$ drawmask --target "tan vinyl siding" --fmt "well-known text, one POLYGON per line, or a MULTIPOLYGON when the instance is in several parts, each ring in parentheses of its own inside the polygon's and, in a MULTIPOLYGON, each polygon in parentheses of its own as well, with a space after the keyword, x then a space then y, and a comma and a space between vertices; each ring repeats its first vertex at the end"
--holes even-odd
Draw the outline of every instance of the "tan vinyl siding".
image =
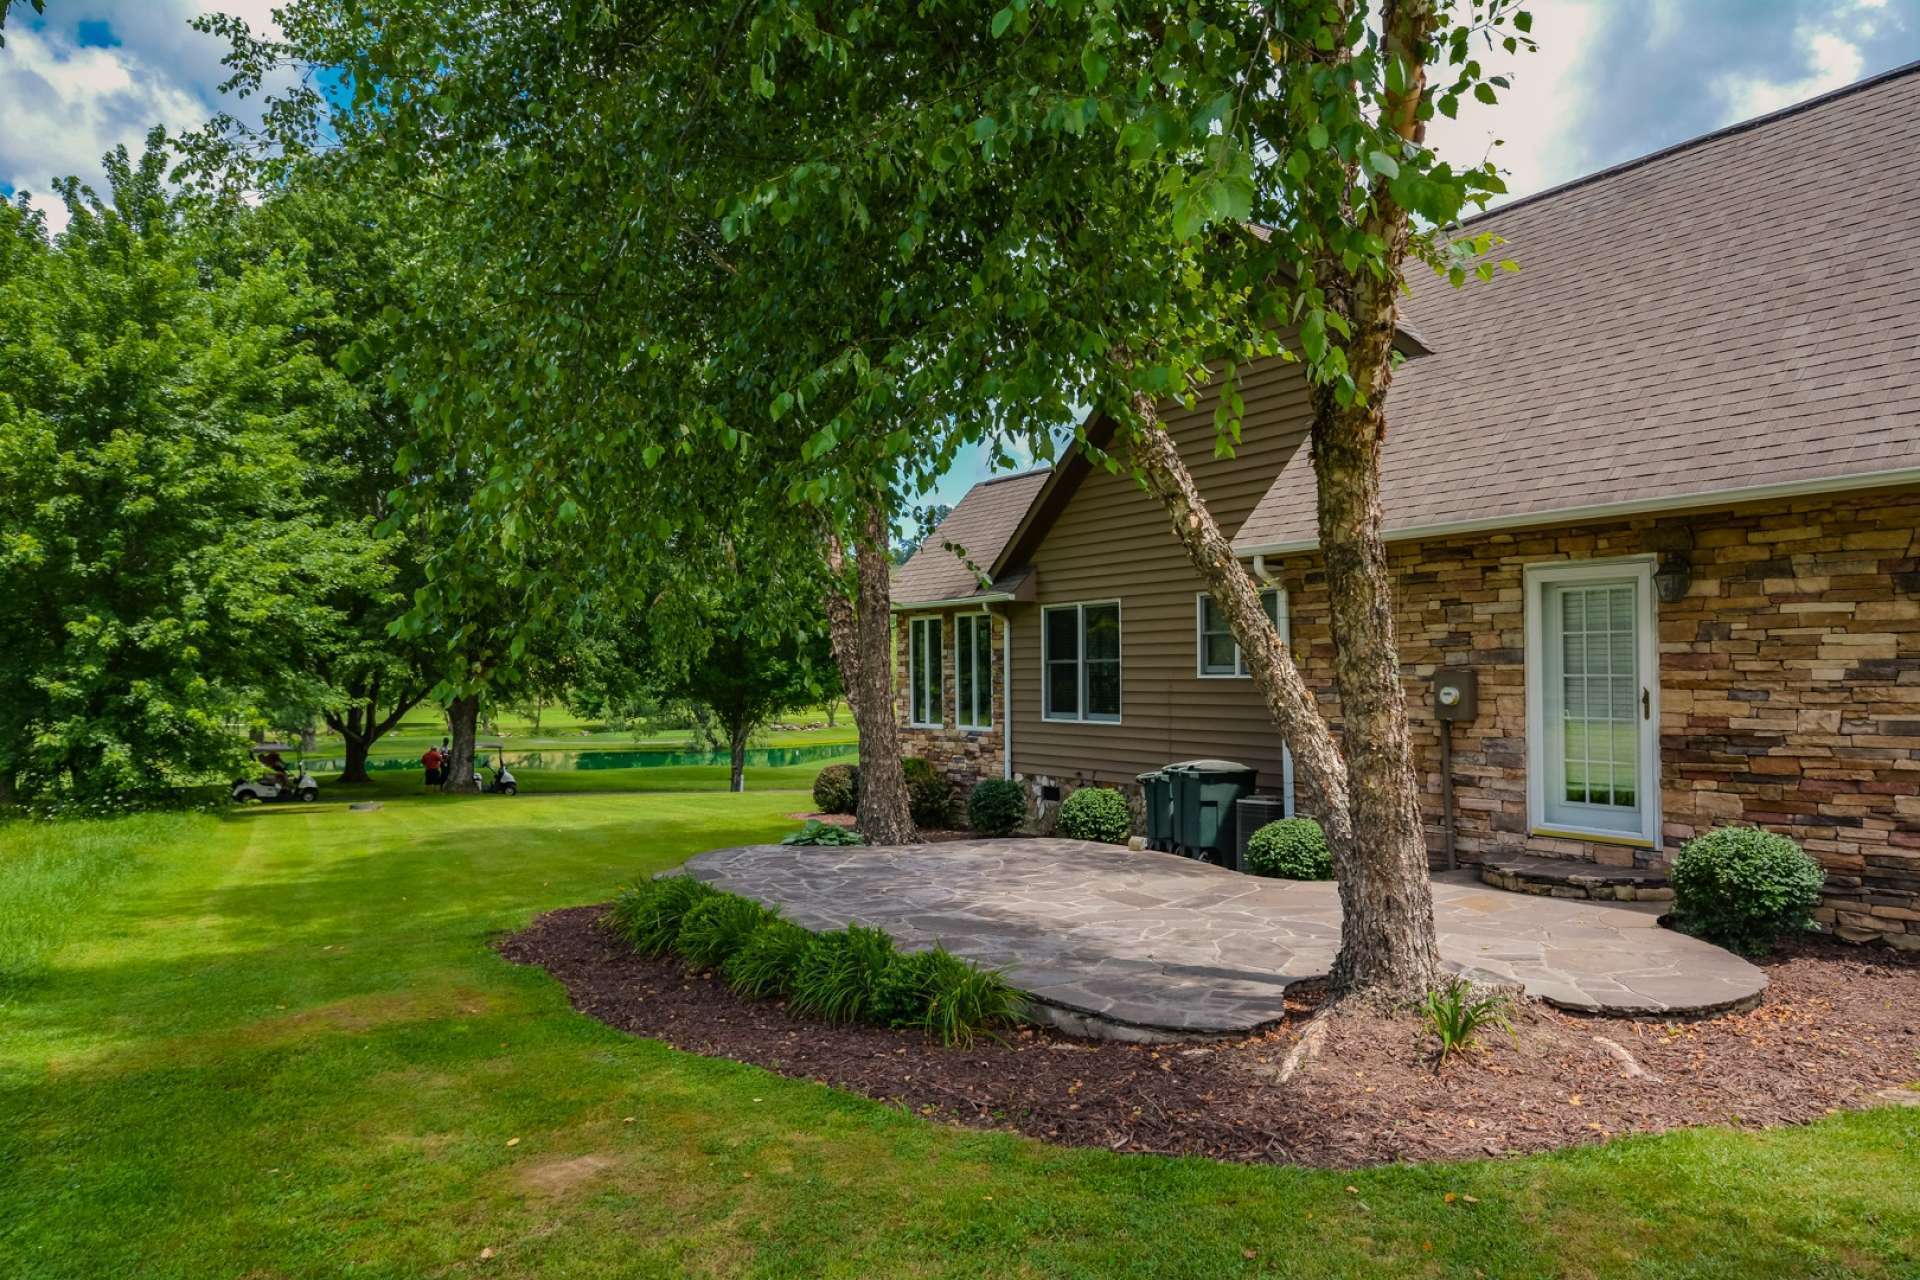
MULTIPOLYGON (((1169 528, 1162 508, 1129 477, 1097 469, 1087 475, 1030 557, 1037 572, 1037 602, 1013 607, 1014 767, 1018 773, 1062 780, 1113 783, 1174 760, 1201 757, 1234 758, 1261 770, 1260 788, 1278 791, 1282 783, 1281 742, 1247 678, 1200 678, 1196 673, 1196 594, 1202 586, 1169 528), (1041 718, 1043 606, 1114 599, 1122 604, 1122 703, 1120 724, 1056 722, 1041 718)), ((1310 410, 1299 367, 1275 360, 1244 370, 1241 389, 1247 411, 1241 444, 1233 459, 1214 458, 1213 396, 1204 397, 1194 409, 1167 415, 1211 513, 1231 536, 1305 439, 1310 410)), ((1303 449, 1295 465, 1308 464, 1303 449)))

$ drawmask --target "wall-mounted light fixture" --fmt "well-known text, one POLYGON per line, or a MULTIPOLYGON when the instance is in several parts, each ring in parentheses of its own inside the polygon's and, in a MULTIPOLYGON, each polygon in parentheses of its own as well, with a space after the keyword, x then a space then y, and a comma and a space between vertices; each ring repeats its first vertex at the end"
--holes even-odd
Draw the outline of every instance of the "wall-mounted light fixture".
POLYGON ((1677 550, 1662 553, 1653 576, 1653 583, 1659 600, 1664 603, 1678 603, 1686 597, 1692 578, 1690 558, 1686 552, 1677 550))

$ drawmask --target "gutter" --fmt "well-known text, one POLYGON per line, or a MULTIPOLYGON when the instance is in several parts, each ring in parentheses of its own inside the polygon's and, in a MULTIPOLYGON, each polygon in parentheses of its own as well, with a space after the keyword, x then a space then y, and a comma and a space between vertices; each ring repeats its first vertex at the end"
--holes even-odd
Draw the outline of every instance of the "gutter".
MULTIPOLYGON (((1566 508, 1385 530, 1383 539, 1390 542, 1415 541, 1457 534, 1532 527, 1544 527, 1641 514, 1686 510, 1714 509, 1749 502, 1789 497, 1808 496, 1920 483, 1920 467, 1907 467, 1842 476, 1566 508)), ((1317 537, 1235 547, 1236 555, 1263 561, 1264 557, 1311 551, 1318 547, 1317 537)))
POLYGON ((982 606, 999 603, 1011 603, 1015 601, 1015 594, 1008 592, 992 592, 968 595, 963 597, 922 601, 898 602, 890 604, 890 612, 898 613, 937 609, 982 606))

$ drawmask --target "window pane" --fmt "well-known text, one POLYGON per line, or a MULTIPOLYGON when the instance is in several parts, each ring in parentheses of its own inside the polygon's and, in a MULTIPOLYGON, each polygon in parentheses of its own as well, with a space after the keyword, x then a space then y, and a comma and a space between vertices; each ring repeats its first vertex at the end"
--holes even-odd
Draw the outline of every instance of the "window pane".
POLYGON ((1230 634, 1207 634, 1204 641, 1204 669, 1209 674, 1234 672, 1236 647, 1230 634))
POLYGON ((1120 714, 1120 664, 1116 661, 1089 660, 1087 664, 1087 718, 1117 719, 1120 714))
POLYGON ((976 678, 973 663, 973 650, 970 642, 972 631, 977 620, 972 617, 960 617, 956 624, 956 691, 957 723, 967 725, 972 723, 972 711, 976 678))
POLYGON ((1279 590, 1274 588, 1269 588, 1261 592, 1261 602, 1270 622, 1278 629, 1279 625, 1279 590))
POLYGON ((1077 610, 1070 607, 1047 610, 1045 616, 1045 631, 1046 657, 1049 661, 1064 660, 1077 660, 1079 652, 1078 633, 1079 622, 1077 610))
POLYGON ((1090 660, 1111 660, 1117 662, 1120 657, 1120 618, 1118 604, 1088 605, 1084 608, 1086 657, 1090 660))
POLYGON ((1046 713, 1051 716, 1066 718, 1077 718, 1079 713, 1078 682, 1078 663, 1071 661, 1049 661, 1046 665, 1046 713))
POLYGON ((991 707, 993 690, 992 645, 992 621, 986 617, 976 620, 973 645, 976 695, 976 713, 974 723, 982 728, 990 725, 992 720, 991 707))

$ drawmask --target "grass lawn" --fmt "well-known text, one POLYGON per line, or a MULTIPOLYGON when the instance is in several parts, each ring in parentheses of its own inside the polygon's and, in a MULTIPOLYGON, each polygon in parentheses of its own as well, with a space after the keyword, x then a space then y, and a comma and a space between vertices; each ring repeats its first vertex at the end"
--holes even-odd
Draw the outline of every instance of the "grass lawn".
MULTIPOLYGON (((688 750, 693 744, 689 730, 673 730, 650 733, 612 729, 600 722, 583 719, 562 708, 548 708, 542 716, 539 733, 534 732, 531 717, 520 710, 503 710, 494 719, 511 751, 542 750, 688 750)), ((854 746, 858 736, 849 708, 841 701, 834 728, 824 728, 825 708, 804 709, 782 719, 787 723, 821 723, 821 727, 809 730, 769 731, 753 737, 753 748, 831 745, 854 746)), ((410 712, 395 729, 375 743, 371 758, 416 760, 430 746, 440 742, 446 730, 441 708, 426 703, 410 712)), ((344 747, 339 735, 324 731, 316 735, 316 757, 342 756, 344 747)), ((493 740, 496 735, 481 732, 482 740, 493 740)))
POLYGON ((1920 1265, 1920 1110, 1889 1108, 1762 1135, 1698 1131, 1540 1157, 1457 1166, 1318 1172, 1052 1149, 1021 1138, 941 1128, 884 1105, 628 1037, 571 1011, 554 981, 497 959, 488 941, 545 908, 603 899, 624 879, 669 866, 700 849, 778 835, 804 794, 766 790, 446 798, 385 793, 381 811, 354 814, 338 803, 107 823, 0 827, 0 1277, 115 1277, 836 1275, 841 1276, 1913 1276, 1920 1265))

